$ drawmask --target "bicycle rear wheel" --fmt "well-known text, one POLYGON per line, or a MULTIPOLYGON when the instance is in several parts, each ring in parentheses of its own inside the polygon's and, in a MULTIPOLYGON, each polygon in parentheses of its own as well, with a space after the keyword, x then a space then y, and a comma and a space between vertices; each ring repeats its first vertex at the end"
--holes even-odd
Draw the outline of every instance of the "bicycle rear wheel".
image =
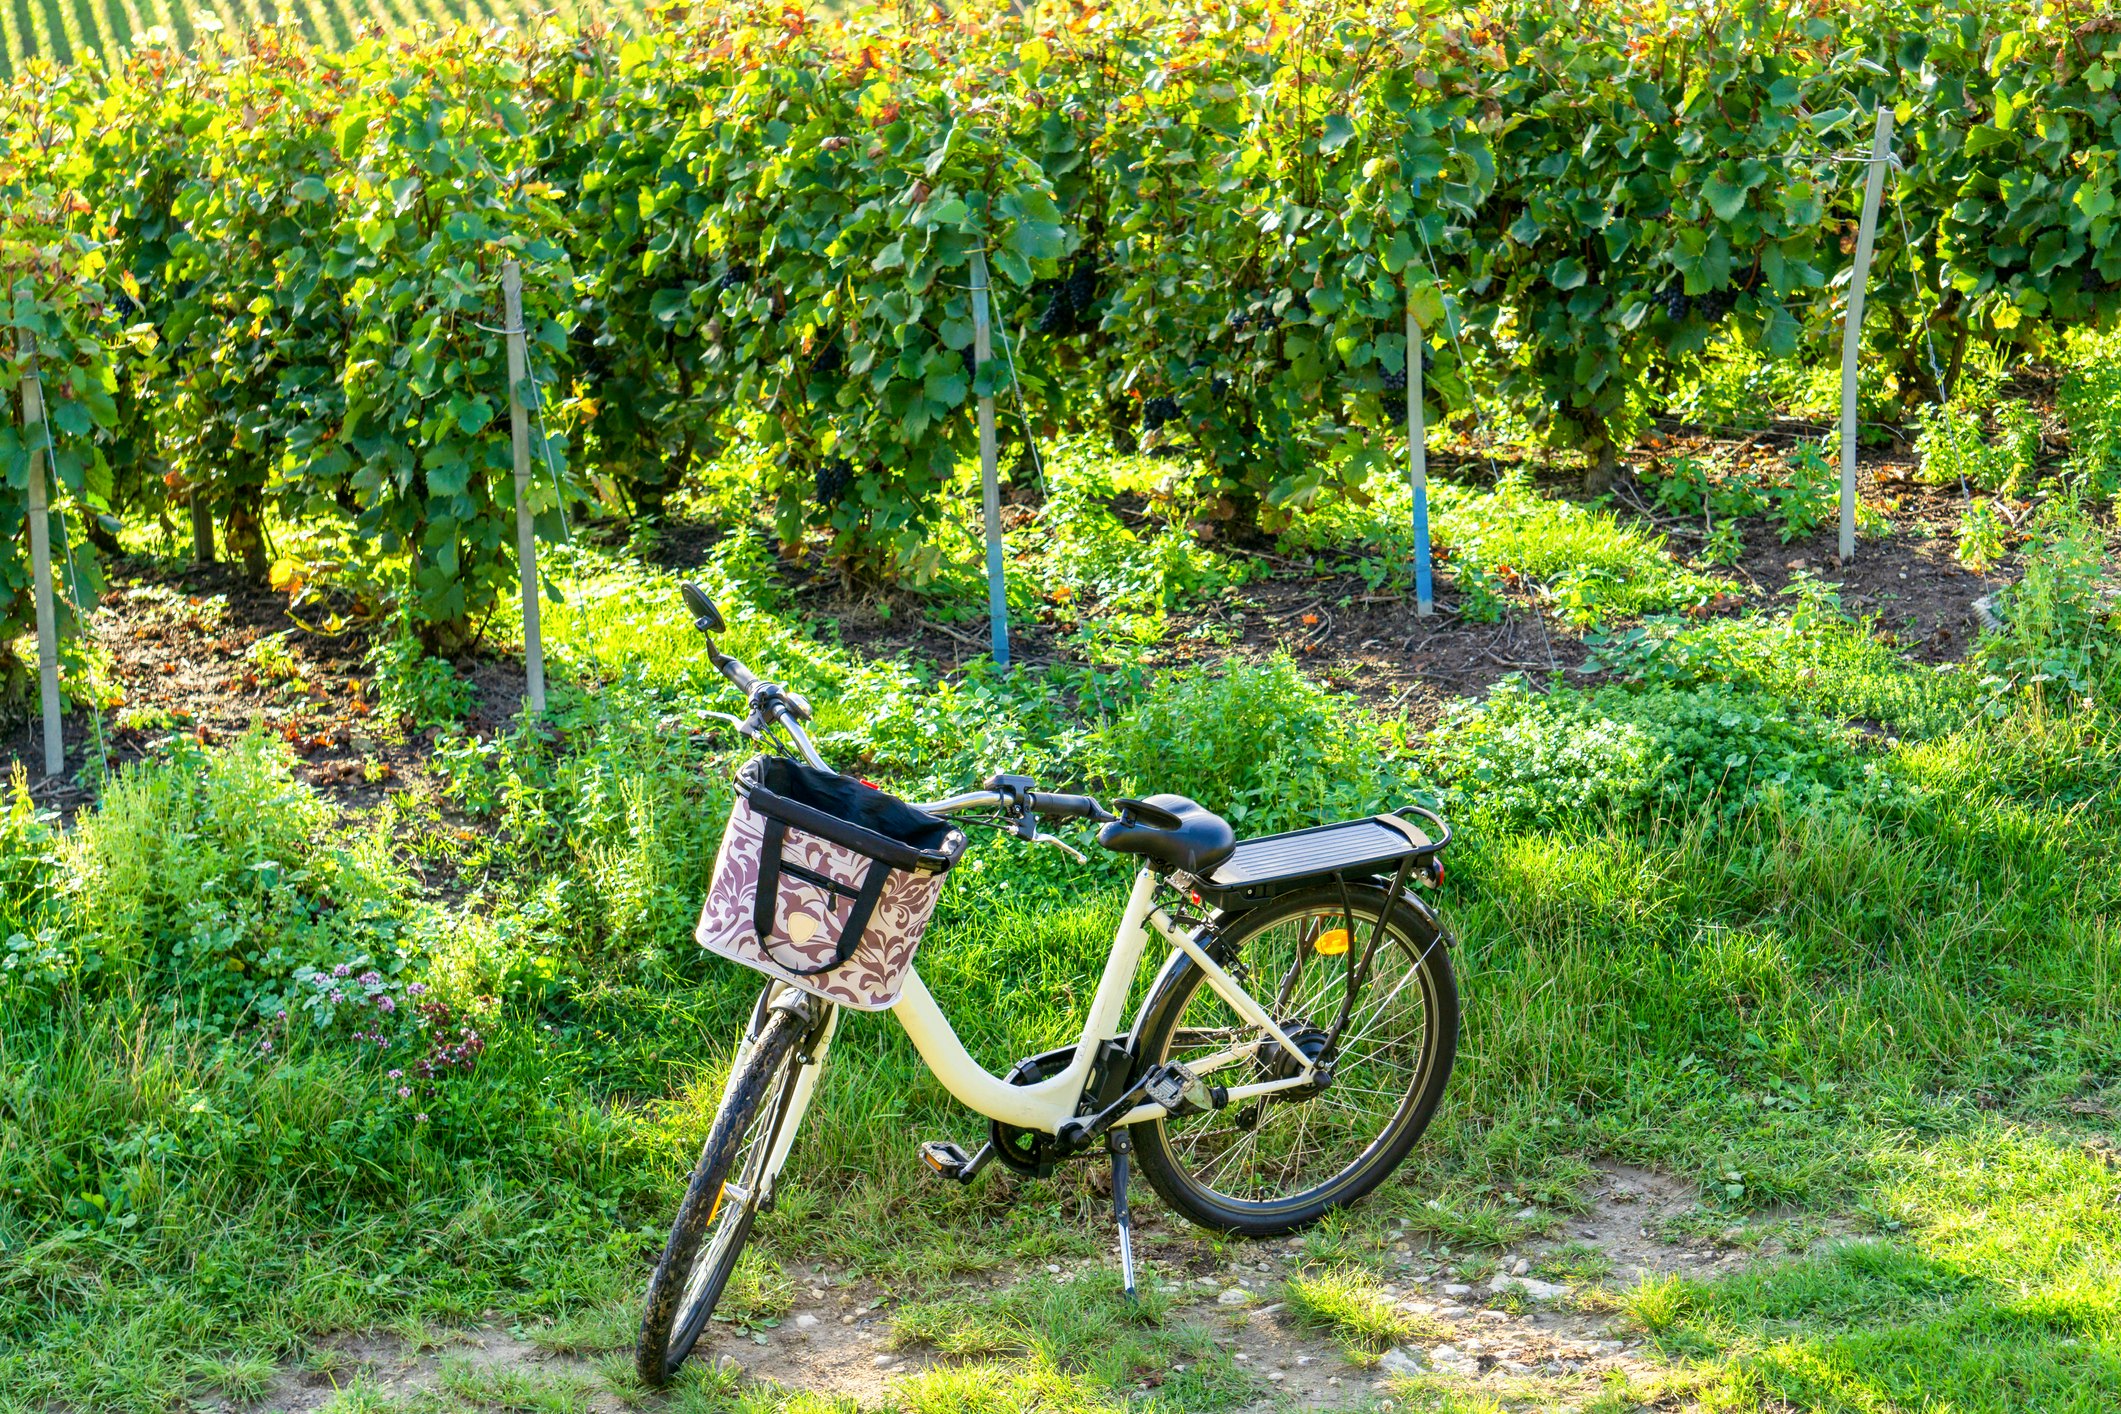
MULTIPOLYGON (((1141 1169, 1166 1203, 1200 1226, 1250 1235, 1273 1235, 1301 1227, 1369 1192, 1400 1164, 1429 1123, 1449 1081, 1459 1030, 1458 991, 1441 932, 1428 915, 1380 887, 1327 885, 1285 897, 1232 921, 1224 935, 1231 971, 1289 1038, 1314 1059, 1322 1052, 1349 990, 1348 982, 1382 917, 1384 933, 1337 1041, 1327 1084, 1131 1126, 1141 1169)), ((1185 1062, 1212 1083, 1232 1088, 1301 1073, 1266 1031, 1240 1018, 1190 960, 1156 1000, 1140 1031, 1141 1063, 1185 1062), (1212 1058, 1234 1054, 1244 1057, 1215 1067, 1212 1058)))
POLYGON ((651 1279, 636 1352, 636 1372, 650 1386, 665 1383, 691 1353, 734 1272, 772 1177, 766 1170, 798 1080, 798 1046, 812 1025, 807 1003, 795 1010, 767 1006, 755 1032, 741 1047, 665 1249, 651 1279))

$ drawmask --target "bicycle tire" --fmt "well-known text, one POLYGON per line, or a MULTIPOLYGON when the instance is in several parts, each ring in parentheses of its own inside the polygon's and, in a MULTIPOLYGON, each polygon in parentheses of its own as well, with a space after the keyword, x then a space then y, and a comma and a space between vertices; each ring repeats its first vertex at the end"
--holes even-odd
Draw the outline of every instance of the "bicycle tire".
MULTIPOLYGON (((1381 946, 1343 1037, 1359 1041, 1336 1056, 1334 1080, 1318 1095, 1297 1100, 1265 1100, 1130 1126, 1140 1169, 1167 1205, 1202 1227, 1250 1236, 1270 1236, 1297 1230, 1369 1193, 1402 1163, 1433 1117, 1449 1081, 1459 1033, 1458 989, 1441 928, 1426 911, 1373 885, 1327 885, 1286 896, 1231 921, 1224 933, 1226 956, 1249 968, 1269 959, 1248 957, 1268 937, 1297 924, 1292 960, 1319 948, 1318 937, 1345 928, 1346 912, 1354 914, 1354 939, 1341 938, 1341 955, 1353 964, 1382 913, 1387 918, 1387 945, 1381 946), (1383 999, 1386 1009, 1410 989, 1419 1006, 1420 1034, 1413 1044, 1404 1093, 1377 1092, 1395 1103, 1362 1148, 1329 1173, 1284 1193, 1230 1193, 1203 1179, 1201 1172, 1217 1122, 1237 1128, 1247 1108, 1255 1111, 1250 1134, 1264 1132, 1271 1117, 1322 1104, 1337 1092, 1353 1096, 1370 1053, 1360 1050, 1376 1033, 1362 1034, 1361 999, 1375 995, 1380 985, 1397 989, 1383 999)), ((1182 959, 1147 1004, 1137 1032, 1137 1056, 1144 1067, 1184 1056, 1187 1042, 1222 1050, 1235 1028, 1182 1024, 1235 1017, 1191 959, 1182 959)), ((1281 1007, 1250 983, 1245 986, 1295 1041, 1302 1029, 1322 1038, 1333 1019, 1304 1006, 1301 965, 1296 966, 1297 992, 1281 1007)), ((1320 1141, 1344 1144, 1361 1140, 1345 1107, 1320 1128, 1320 1141)), ((1248 1140, 1228 1140, 1213 1162, 1227 1166, 1248 1140)), ((1232 1086, 1250 1078, 1225 1071, 1209 1079, 1232 1086)), ((1394 1042, 1406 1050, 1406 1037, 1387 1034, 1372 1051, 1394 1042)), ((1306 1129, 1298 1131, 1294 1146, 1300 1160, 1306 1129)))
POLYGON ((636 1352, 636 1370, 643 1382, 656 1387, 668 1380, 691 1353, 721 1297, 748 1239, 761 1195, 754 1191, 724 1215, 720 1203, 733 1164, 758 1147, 745 1145, 762 1121, 769 1141, 798 1075, 792 1062, 797 1044, 812 1024, 804 1014, 778 1008, 766 1010, 763 1027, 738 1058, 680 1205, 671 1235, 651 1277, 636 1352))

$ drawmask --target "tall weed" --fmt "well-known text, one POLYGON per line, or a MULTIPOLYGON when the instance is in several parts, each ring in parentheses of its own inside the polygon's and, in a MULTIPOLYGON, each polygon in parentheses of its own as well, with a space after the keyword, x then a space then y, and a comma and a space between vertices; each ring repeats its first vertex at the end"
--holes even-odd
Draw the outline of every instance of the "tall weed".
POLYGON ((343 827, 329 803, 294 779, 286 749, 256 733, 220 752, 179 748, 168 760, 128 767, 109 784, 97 811, 83 816, 67 847, 58 921, 83 973, 101 989, 155 997, 187 1025, 220 1032, 276 1014, 293 999, 297 969, 355 959, 395 972, 402 969, 412 913, 402 879, 384 853, 360 837, 334 839, 343 827))
POLYGON ((1991 671, 2004 682, 2044 698, 2062 693, 2074 698, 2113 700, 2121 684, 2121 619, 2102 530, 2078 501, 2063 499, 2044 507, 2025 552, 2025 570, 2021 582, 2000 596, 1999 607, 2007 631, 1985 638, 1982 653, 1991 671))
POLYGON ((1193 797, 1226 816, 1243 833, 1259 834, 1311 824, 1333 817, 1371 813, 1407 802, 1417 788, 1407 764, 1389 752, 1383 728, 1312 683, 1284 656, 1264 663, 1181 670, 1157 680, 1131 708, 1100 726, 1091 744, 1091 757, 1102 775, 1129 793, 1175 792, 1193 797))

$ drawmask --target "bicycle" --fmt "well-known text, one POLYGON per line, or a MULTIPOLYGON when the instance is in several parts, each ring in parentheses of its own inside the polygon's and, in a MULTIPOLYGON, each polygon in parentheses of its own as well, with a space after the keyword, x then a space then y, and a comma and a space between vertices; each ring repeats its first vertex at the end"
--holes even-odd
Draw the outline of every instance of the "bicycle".
MULTIPOLYGON (((1111 1163, 1113 1212, 1126 1294, 1136 1291, 1128 1185, 1135 1162, 1167 1205, 1202 1227, 1254 1237, 1289 1233, 1365 1196, 1398 1167, 1429 1124, 1450 1078, 1460 1023, 1447 928, 1409 884, 1441 885, 1449 825, 1422 807, 1241 842, 1215 814, 1176 794, 1113 801, 1042 791, 1030 778, 1000 773, 977 789, 913 808, 989 825, 1088 862, 1076 848, 1038 828, 1042 820, 1096 821, 1101 846, 1143 858, 1078 1041, 993 1075, 973 1060, 914 969, 891 1010, 946 1091, 989 1121, 989 1140, 970 1156, 953 1142, 924 1143, 920 1157, 940 1177, 970 1183, 992 1162, 1039 1177, 1101 1146, 1111 1163), (1128 1026, 1122 1023, 1141 957, 1156 939, 1171 949, 1128 1026), (1270 1004, 1250 989, 1271 982, 1270 1004)), ((770 980, 754 1003, 719 1105, 649 1288, 635 1363, 649 1384, 665 1382, 692 1352, 736 1266, 758 1213, 766 1210, 827 1060, 839 1007, 781 980, 770 980)), ((742 735, 829 772, 806 730, 809 704, 717 648, 723 617, 704 593, 689 583, 681 588, 715 667, 747 696, 742 735)))

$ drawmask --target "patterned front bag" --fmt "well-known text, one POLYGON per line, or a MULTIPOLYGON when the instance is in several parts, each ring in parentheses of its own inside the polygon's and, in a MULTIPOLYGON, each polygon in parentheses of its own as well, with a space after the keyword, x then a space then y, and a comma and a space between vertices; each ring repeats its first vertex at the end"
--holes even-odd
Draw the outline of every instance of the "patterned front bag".
POLYGON ((756 757, 738 772, 737 792, 695 938, 701 947, 846 1007, 883 1010, 897 1001, 948 871, 967 846, 964 835, 948 823, 861 782, 778 757, 756 757))

